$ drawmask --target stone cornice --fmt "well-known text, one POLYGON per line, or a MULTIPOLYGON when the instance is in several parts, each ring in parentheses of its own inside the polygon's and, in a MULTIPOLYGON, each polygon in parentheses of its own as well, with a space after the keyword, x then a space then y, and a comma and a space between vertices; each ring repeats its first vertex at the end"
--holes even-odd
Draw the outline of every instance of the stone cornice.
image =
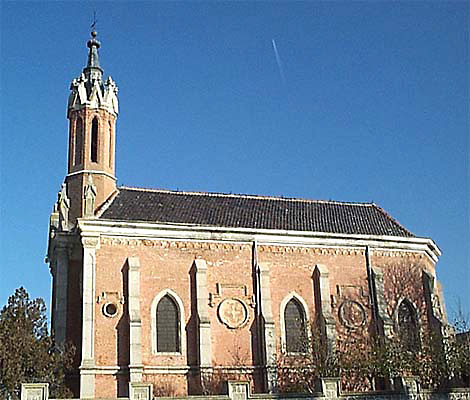
POLYGON ((89 235, 82 235, 81 240, 82 244, 84 248, 91 248, 91 249, 95 248, 99 248, 100 242, 100 236, 95 234, 96 235, 91 234, 89 235))
POLYGON ((67 174, 66 178, 67 177, 70 177, 81 174, 91 174, 104 175, 116 181, 117 181, 117 178, 111 174, 104 171, 96 170, 81 169, 81 170, 67 174))
POLYGON ((83 236, 90 235, 95 235, 126 239, 168 240, 181 241, 202 241, 243 244, 251 243, 256 240, 260 246, 290 246, 294 247, 343 248, 362 250, 365 246, 369 246, 372 250, 395 254, 396 251, 425 253, 435 264, 442 253, 432 239, 427 238, 362 235, 335 234, 318 232, 311 232, 268 230, 240 228, 210 227, 185 225, 114 221, 93 219, 78 219, 78 227, 83 236))

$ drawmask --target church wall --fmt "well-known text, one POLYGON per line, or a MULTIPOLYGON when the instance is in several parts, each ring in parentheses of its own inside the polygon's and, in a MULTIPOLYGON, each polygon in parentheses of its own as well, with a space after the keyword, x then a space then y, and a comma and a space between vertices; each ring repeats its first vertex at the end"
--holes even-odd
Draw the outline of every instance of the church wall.
POLYGON ((435 276, 435 267, 431 261, 427 258, 415 253, 393 252, 379 252, 373 256, 373 263, 383 269, 384 275, 384 280, 385 298, 387 306, 387 313, 395 324, 396 320, 396 308, 399 302, 406 297, 417 310, 419 322, 424 329, 428 322, 428 305, 426 301, 425 290, 423 279, 423 269, 435 276))
POLYGON ((211 321, 212 351, 213 366, 229 366, 252 365, 254 360, 253 344, 251 340, 251 333, 254 329, 254 312, 252 299, 253 291, 252 254, 251 245, 223 244, 209 245, 209 246, 199 251, 203 259, 207 260, 208 272, 207 282, 209 295, 213 299, 209 303, 209 314, 211 321), (247 321, 239 328, 229 328, 220 320, 218 310, 223 300, 231 297, 243 300, 247 307, 248 317, 247 321))
POLYGON ((119 396, 118 392, 118 384, 115 376, 111 375, 97 375, 95 383, 95 396, 97 399, 102 398, 116 398, 119 396))
MULTIPOLYGON (((199 352, 194 259, 203 259, 207 265, 207 286, 212 349, 212 365, 215 370, 228 375, 236 370, 229 368, 243 365, 249 368, 236 375, 250 381, 257 392, 264 389, 256 367, 260 362, 259 341, 255 320, 254 298, 253 249, 251 244, 106 238, 102 238, 96 256, 95 360, 98 367, 118 367, 121 384, 113 374, 97 375, 97 388, 101 386, 102 393, 121 395, 127 375, 126 369, 129 364, 129 328, 127 304, 128 288, 128 257, 137 256, 140 262, 140 308, 142 323, 142 360, 144 365, 143 380, 176 395, 183 395, 194 391, 197 380, 194 376, 198 363, 199 352), (157 295, 168 289, 181 300, 184 310, 182 354, 156 354, 152 349, 152 303, 157 295), (248 321, 237 329, 228 328, 220 319, 218 307, 225 298, 239 298, 247 305, 248 321), (103 307, 109 300, 118 305, 118 314, 112 318, 103 315, 103 307)), ((308 319, 313 323, 317 321, 319 299, 315 299, 315 280, 311 278, 318 263, 323 265, 328 269, 332 311, 336 325, 338 341, 344 340, 353 333, 366 336, 373 326, 372 307, 370 303, 365 249, 319 248, 259 245, 257 249, 258 262, 269 268, 271 302, 275 327, 275 339, 279 357, 283 354, 281 347, 281 306, 286 297, 294 293, 304 301, 308 309, 308 319), (343 302, 351 301, 360 304, 359 321, 349 321, 341 309, 343 302), (359 324, 351 328, 348 323, 359 324)), ((403 270, 410 271, 409 265, 424 266, 431 271, 434 265, 424 257, 411 253, 407 256, 371 252, 372 265, 384 268, 386 300, 389 310, 393 309, 393 281, 398 260, 404 265, 403 270)), ((412 278, 417 284, 405 292, 412 302, 416 300, 421 314, 425 316, 426 307, 421 276, 412 278)), ((77 277, 72 277, 70 281, 78 281, 77 277)), ((78 289, 70 287, 71 292, 78 289)))
POLYGON ((321 312, 316 305, 321 299, 315 299, 315 284, 312 278, 316 264, 322 264, 328 269, 331 298, 326 300, 333 299, 332 308, 333 316, 336 320, 337 332, 340 338, 344 335, 338 315, 338 309, 343 300, 353 300, 360 303, 364 310, 366 319, 364 323, 371 320, 370 310, 368 298, 368 287, 367 274, 364 249, 315 248, 264 246, 260 246, 259 255, 260 262, 267 264, 270 268, 271 290, 272 303, 277 340, 278 354, 283 354, 281 347, 281 307, 283 300, 293 292, 305 301, 308 308, 310 326, 317 326, 317 317, 321 312))
POLYGON ((108 247, 104 246, 96 251, 96 278, 95 295, 97 299, 95 306, 95 361, 97 365, 104 366, 128 365, 128 334, 124 339, 125 343, 120 343, 119 339, 122 334, 121 330, 129 324, 124 302, 125 291, 124 279, 125 257, 124 260, 112 253, 108 247), (105 308, 109 301, 118 306, 116 315, 112 317, 105 315, 105 308))

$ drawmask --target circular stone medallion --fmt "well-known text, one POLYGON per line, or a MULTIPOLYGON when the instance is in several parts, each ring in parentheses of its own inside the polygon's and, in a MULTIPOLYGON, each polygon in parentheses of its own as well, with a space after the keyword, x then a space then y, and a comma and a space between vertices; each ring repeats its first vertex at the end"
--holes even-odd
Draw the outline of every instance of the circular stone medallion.
POLYGON ((248 318, 248 314, 247 309, 245 305, 241 300, 234 298, 227 298, 220 303, 218 307, 218 315, 221 322, 225 324, 228 328, 235 329, 240 327, 244 325, 248 318))
POLYGON ((339 314, 340 320, 345 327, 354 329, 358 328, 362 326, 366 323, 366 313, 363 306, 359 303, 355 301, 351 300, 346 300, 342 302, 339 308, 339 314))

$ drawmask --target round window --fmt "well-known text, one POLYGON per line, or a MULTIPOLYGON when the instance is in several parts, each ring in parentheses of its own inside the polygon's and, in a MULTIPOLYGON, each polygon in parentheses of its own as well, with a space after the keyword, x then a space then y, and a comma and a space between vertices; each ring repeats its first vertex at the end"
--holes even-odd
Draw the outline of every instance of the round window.
POLYGON ((113 303, 109 302, 111 303, 106 303, 103 307, 103 312, 105 316, 109 317, 113 317, 117 315, 118 309, 117 305, 114 303, 113 303))

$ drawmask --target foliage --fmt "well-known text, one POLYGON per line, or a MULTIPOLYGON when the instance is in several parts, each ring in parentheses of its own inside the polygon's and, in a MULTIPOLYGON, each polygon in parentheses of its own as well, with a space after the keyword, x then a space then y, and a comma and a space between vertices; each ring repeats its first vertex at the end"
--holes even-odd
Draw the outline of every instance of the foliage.
POLYGON ((64 386, 65 372, 71 365, 74 350, 69 346, 55 347, 53 339, 48 332, 46 316, 46 308, 44 302, 41 298, 31 300, 26 290, 21 286, 9 297, 8 302, 0 312, 0 398, 19 399, 21 383, 46 382, 50 383, 50 391, 52 396, 61 397, 66 397, 71 395, 70 391, 64 386))
POLYGON ((279 389, 284 392, 315 392, 318 388, 318 379, 324 377, 341 377, 343 391, 360 391, 390 389, 394 378, 416 376, 422 387, 437 390, 451 387, 469 385, 468 376, 470 369, 470 335, 456 337, 450 328, 450 334, 444 340, 440 334, 431 331, 422 332, 419 343, 412 347, 396 334, 389 338, 380 338, 357 334, 350 332, 346 340, 338 343, 335 353, 329 353, 318 331, 314 329, 302 355, 280 355, 278 365, 279 389))
POLYGON ((304 392, 313 393, 318 390, 318 380, 322 377, 332 377, 339 376, 340 366, 337 354, 329 351, 320 330, 312 326, 311 333, 305 336, 302 346, 304 350, 297 354, 282 354, 278 359, 278 384, 280 392, 304 392))

